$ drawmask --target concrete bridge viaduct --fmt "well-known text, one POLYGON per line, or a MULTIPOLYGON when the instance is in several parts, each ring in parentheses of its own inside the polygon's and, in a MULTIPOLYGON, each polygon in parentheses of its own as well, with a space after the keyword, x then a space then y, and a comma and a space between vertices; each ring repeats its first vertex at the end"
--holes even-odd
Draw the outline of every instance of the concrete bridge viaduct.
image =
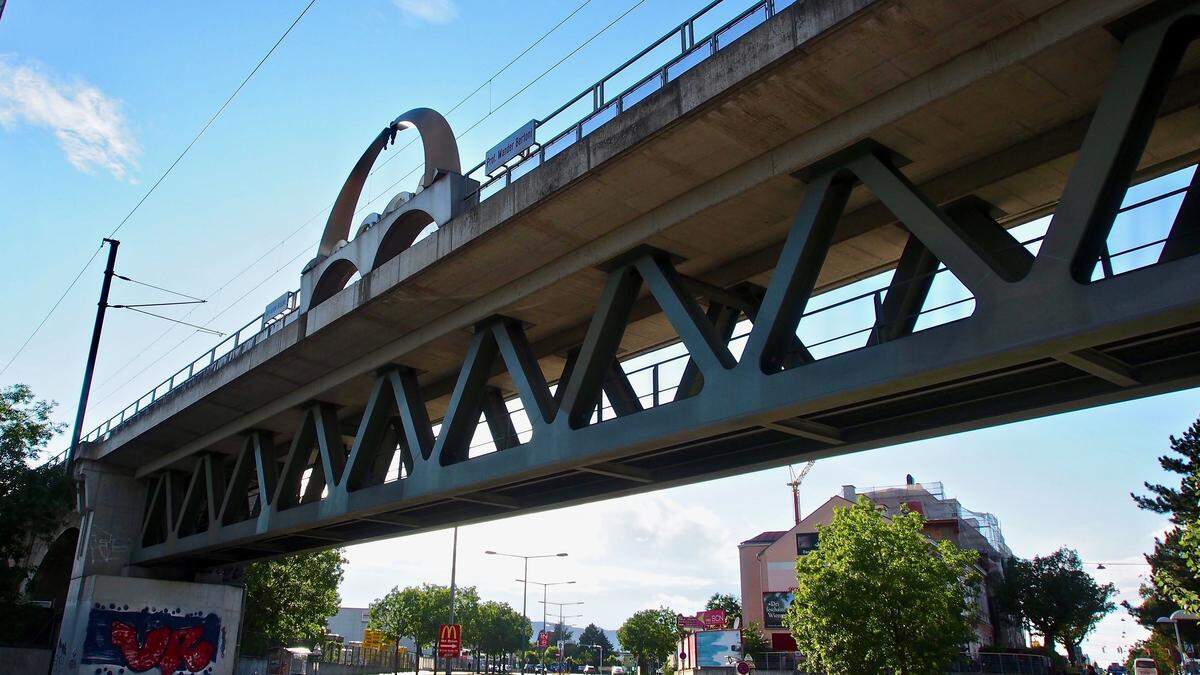
POLYGON ((57 664, 59 672, 92 672, 87 649, 130 607, 160 609, 200 592, 227 629, 239 620, 220 574, 246 561, 547 509, 1195 386, 1200 371, 1200 193, 1194 180, 1168 196, 1178 204, 1158 239, 1118 252, 1109 243, 1116 222, 1141 203, 1123 203, 1129 186, 1193 165, 1200 147, 1199 2, 1130 0, 804 0, 787 6, 777 1, 753 4, 740 21, 706 39, 682 30, 680 58, 613 97, 593 88, 592 113, 493 182, 437 148, 436 112, 403 116, 372 140, 333 211, 319 255, 304 271, 298 308, 123 421, 90 433, 76 464, 84 486, 80 551, 102 530, 127 552, 104 560, 76 558, 57 664), (354 229, 351 217, 365 173, 384 144, 416 125, 430 159, 417 190, 354 229), (819 320, 821 296, 878 278, 883 286, 856 299, 872 304, 872 317, 840 351, 802 337, 805 322, 819 320), (954 321, 925 320, 943 308, 930 288, 950 276, 964 289, 954 321), (1009 230, 1053 213, 1043 237, 1022 242, 1009 230), (1122 254, 1149 251, 1153 260, 1126 266, 1122 254), (412 241, 430 221, 437 231, 412 241))

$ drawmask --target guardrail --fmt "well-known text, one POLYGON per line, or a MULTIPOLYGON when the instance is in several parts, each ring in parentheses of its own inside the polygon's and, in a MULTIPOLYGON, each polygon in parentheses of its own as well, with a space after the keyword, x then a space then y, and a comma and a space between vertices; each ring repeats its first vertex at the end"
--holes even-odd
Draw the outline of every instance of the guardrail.
POLYGON ((222 359, 248 345, 257 344, 293 320, 298 307, 299 295, 298 291, 287 293, 285 305, 279 313, 271 317, 261 314, 224 338, 208 351, 193 360, 119 412, 98 425, 81 438, 82 441, 93 442, 102 440, 114 429, 130 419, 194 377, 214 367, 220 368, 222 359))
MULTIPOLYGON (((481 183, 476 191, 482 201, 611 119, 776 14, 796 0, 759 0, 698 40, 695 35, 696 25, 721 7, 738 4, 746 0, 714 0, 542 119, 535 121, 535 129, 551 128, 573 112, 576 105, 591 98, 591 111, 578 118, 549 142, 537 146, 536 152, 514 158, 494 171, 494 177, 481 173, 485 166, 484 160, 465 172, 481 183), (673 40, 678 40, 680 52, 610 99, 606 95, 606 86, 641 65, 641 60, 673 40), (523 167, 518 175, 514 173, 518 167, 523 167)), ((264 324, 261 314, 117 413, 95 427, 82 437, 82 441, 94 442, 106 438, 112 430, 132 418, 187 381, 217 364, 221 358, 245 345, 265 338, 276 325, 282 326, 297 309, 299 290, 289 295, 287 310, 276 319, 264 324), (247 334, 257 323, 260 327, 247 334)))
POLYGON ((482 161, 464 174, 480 182, 478 193, 482 202, 513 181, 578 141, 603 124, 664 86, 680 75, 738 39, 788 6, 796 0, 759 0, 699 39, 695 35, 697 24, 723 5, 734 4, 740 0, 714 0, 542 119, 535 120, 534 131, 546 128, 553 129, 556 123, 568 125, 547 141, 536 145, 536 150, 515 158, 495 170, 492 175, 483 172, 486 163, 482 161), (606 86, 627 76, 631 70, 645 67, 640 62, 662 46, 678 41, 679 51, 632 84, 610 98, 606 93, 606 86), (590 110, 583 112, 574 109, 582 102, 584 110, 590 98, 590 110))

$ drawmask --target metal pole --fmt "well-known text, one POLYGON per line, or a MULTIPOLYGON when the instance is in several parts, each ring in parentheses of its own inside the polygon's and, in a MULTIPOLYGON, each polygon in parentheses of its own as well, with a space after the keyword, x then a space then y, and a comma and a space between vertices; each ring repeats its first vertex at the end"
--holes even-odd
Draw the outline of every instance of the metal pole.
MULTIPOLYGON (((548 584, 544 584, 543 587, 544 594, 543 607, 543 632, 547 628, 548 584)), ((543 666, 545 665, 546 655, 549 645, 549 641, 547 641, 547 648, 543 652, 542 660, 543 666)))
POLYGON ((1179 654, 1180 662, 1183 663, 1185 655, 1180 635, 1178 620, 1172 620, 1173 625, 1177 642, 1177 647, 1179 654))
MULTIPOLYGON (((528 623, 527 606, 528 565, 529 558, 525 556, 524 561, 523 590, 523 606, 522 611, 524 620, 528 623)), ((523 652, 520 656, 521 667, 520 670, 521 675, 524 675, 525 671, 525 655, 523 652)))
MULTIPOLYGON (((455 603, 456 581, 457 528, 457 525, 453 530, 452 564, 451 573, 450 593, 449 622, 452 626, 455 622, 455 603)), ((446 658, 446 675, 452 675, 452 659, 446 658)))
POLYGON ((116 240, 106 238, 102 241, 110 245, 91 340, 74 427, 66 461, 66 469, 69 477, 71 475, 76 449, 80 441, 91 384, 97 357, 99 344, 105 316, 117 252, 120 242, 116 240))

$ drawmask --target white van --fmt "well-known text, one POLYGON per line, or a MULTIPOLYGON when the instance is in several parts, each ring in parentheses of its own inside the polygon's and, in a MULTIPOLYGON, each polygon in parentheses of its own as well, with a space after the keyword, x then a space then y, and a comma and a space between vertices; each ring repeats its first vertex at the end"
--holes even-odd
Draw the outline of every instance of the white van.
POLYGON ((1133 671, 1132 675, 1158 675, 1158 672, 1156 664, 1154 660, 1149 658, 1136 658, 1133 663, 1133 671))

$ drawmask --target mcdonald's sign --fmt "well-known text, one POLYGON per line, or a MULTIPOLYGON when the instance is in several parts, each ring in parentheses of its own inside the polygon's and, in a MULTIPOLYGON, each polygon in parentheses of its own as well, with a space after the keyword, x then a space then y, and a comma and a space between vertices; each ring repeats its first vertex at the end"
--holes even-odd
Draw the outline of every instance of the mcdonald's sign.
POLYGON ((437 648, 439 657, 449 657, 456 658, 460 656, 462 643, 462 630, 460 624, 441 624, 439 628, 437 648))

